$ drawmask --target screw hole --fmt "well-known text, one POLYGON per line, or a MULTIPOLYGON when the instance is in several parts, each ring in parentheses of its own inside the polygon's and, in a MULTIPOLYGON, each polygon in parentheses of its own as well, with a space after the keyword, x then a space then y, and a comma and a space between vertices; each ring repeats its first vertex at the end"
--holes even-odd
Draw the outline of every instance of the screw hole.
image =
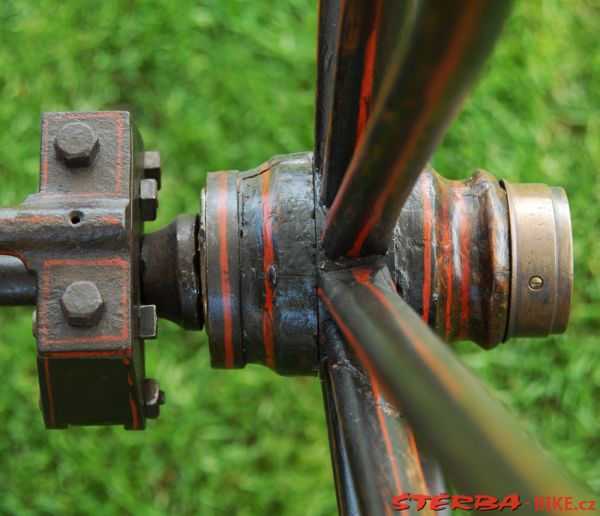
POLYGON ((82 223, 83 221, 84 216, 82 212, 78 211, 74 211, 69 214, 68 219, 69 217, 69 222, 74 226, 76 226, 82 223))

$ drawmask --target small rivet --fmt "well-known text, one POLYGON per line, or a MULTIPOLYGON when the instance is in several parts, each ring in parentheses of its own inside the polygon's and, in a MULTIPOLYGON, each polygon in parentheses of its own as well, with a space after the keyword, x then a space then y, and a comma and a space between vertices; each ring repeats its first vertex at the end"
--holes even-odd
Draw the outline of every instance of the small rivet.
POLYGON ((271 287, 275 288, 277 284, 277 271, 275 265, 270 265, 267 272, 269 282, 271 286, 271 287))
POLYGON ((530 289, 535 290, 540 290, 543 286, 544 283, 542 278, 539 276, 532 276, 529 281, 529 285, 530 289))

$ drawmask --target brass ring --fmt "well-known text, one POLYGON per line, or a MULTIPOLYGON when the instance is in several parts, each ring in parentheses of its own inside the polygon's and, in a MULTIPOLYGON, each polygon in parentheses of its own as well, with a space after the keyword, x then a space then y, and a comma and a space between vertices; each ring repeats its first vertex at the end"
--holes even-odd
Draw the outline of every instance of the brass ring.
POLYGON ((501 183, 507 194, 509 213, 511 249, 511 288, 507 328, 505 340, 514 337, 540 337, 565 332, 568 323, 571 304, 573 276, 573 252, 570 213, 566 192, 561 188, 537 184, 513 184, 503 181, 501 183))

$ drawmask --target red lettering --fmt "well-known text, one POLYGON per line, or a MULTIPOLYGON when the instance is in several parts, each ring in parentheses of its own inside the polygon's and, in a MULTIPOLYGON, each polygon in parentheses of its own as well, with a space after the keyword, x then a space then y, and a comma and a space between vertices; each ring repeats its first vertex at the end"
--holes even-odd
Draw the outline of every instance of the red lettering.
POLYGON ((517 510, 521 505, 519 495, 516 494, 512 494, 505 497, 500 503, 498 507, 500 511, 507 508, 513 511, 517 510))
POLYGON ((474 500, 473 496, 457 495, 453 495, 452 498, 450 508, 451 510, 455 510, 459 509, 468 511, 472 511, 472 506, 466 504, 473 504, 474 500))
POLYGON ((565 510, 570 511, 574 509, 573 500, 573 498, 569 496, 570 497, 565 497, 565 510))
POLYGON ((554 511, 560 511, 564 510, 564 507, 562 503, 563 501, 563 497, 553 497, 552 500, 552 507, 554 511))
POLYGON ((412 496, 412 500, 417 502, 417 510, 421 510, 425 508, 427 503, 427 501, 431 499, 430 496, 421 494, 413 494, 412 496))
POLYGON ((435 511, 439 511, 447 508, 450 497, 447 493, 441 493, 431 499, 430 506, 431 510, 435 511))
POLYGON ((489 511, 498 509, 498 499, 494 497, 486 495, 477 495, 475 498, 475 502, 474 509, 477 511, 489 511))
POLYGON ((393 507, 393 510, 397 511, 401 511, 406 510, 410 508, 409 504, 403 502, 409 501, 411 497, 409 493, 403 493, 393 498, 391 502, 393 507))
POLYGON ((592 500, 589 500, 588 503, 588 508, 587 510, 591 511, 595 511, 596 509, 596 501, 592 500))

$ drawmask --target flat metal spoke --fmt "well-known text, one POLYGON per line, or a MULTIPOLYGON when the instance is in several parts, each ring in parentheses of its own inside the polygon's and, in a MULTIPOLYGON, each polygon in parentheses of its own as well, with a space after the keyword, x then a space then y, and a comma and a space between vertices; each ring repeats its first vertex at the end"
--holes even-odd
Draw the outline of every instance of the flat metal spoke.
POLYGON ((373 114, 364 135, 355 151, 337 195, 328 214, 323 233, 323 240, 328 256, 333 257, 344 255, 355 257, 371 254, 384 254, 387 250, 398 215, 420 172, 426 164, 459 108, 491 50, 509 10, 510 2, 502 0, 460 0, 449 2, 442 0, 424 0, 419 3, 414 22, 408 38, 400 42, 388 59, 386 76, 373 108, 373 114))
POLYGON ((450 477, 464 494, 485 494, 502 498, 512 492, 531 502, 535 496, 554 496, 558 493, 581 494, 581 490, 528 438, 505 408, 491 396, 475 375, 462 364, 453 351, 433 334, 420 318, 397 294, 386 266, 376 266, 322 273, 321 297, 348 342, 367 370, 372 371, 389 400, 401 409, 417 435, 425 441, 450 477))

